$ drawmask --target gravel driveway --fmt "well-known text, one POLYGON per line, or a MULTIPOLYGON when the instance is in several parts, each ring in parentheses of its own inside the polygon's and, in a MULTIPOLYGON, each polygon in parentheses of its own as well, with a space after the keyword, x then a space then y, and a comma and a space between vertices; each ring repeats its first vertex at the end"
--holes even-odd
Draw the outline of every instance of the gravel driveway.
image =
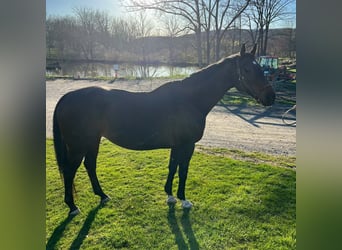
MULTIPOLYGON (((281 121, 281 116, 288 107, 278 107, 274 106, 270 107, 256 107, 250 108, 238 106, 224 106, 216 105, 207 117, 206 127, 203 138, 197 144, 205 146, 218 147, 232 149, 237 149, 252 152, 261 152, 269 154, 278 155, 295 156, 296 152, 296 127, 286 125, 281 121)), ((46 81, 46 138, 52 138, 52 116, 54 108, 57 102, 62 95, 70 91, 84 87, 95 86, 99 86, 109 89, 114 88, 127 90, 136 92, 141 91, 150 91, 166 82, 165 80, 119 80, 109 84, 107 81, 71 80, 50 80, 46 81)))

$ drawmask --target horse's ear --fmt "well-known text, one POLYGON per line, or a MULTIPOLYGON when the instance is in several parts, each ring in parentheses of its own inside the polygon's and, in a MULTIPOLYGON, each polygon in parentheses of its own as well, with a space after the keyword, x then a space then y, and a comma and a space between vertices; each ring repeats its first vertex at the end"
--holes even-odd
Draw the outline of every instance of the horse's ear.
POLYGON ((243 43, 240 51, 240 56, 244 56, 245 54, 246 49, 245 48, 245 43, 243 43))
POLYGON ((254 44, 254 46, 250 53, 254 56, 255 56, 257 45, 258 44, 254 44))

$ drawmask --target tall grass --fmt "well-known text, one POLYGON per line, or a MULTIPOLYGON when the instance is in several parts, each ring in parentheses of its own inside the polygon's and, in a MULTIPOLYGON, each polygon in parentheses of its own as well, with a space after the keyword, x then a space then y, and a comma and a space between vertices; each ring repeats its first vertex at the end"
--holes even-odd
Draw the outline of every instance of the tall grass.
MULTIPOLYGON (((204 151, 196 151, 191 161, 186 189, 188 198, 195 204, 190 211, 181 209, 179 201, 174 207, 170 207, 165 203, 166 197, 163 188, 166 179, 169 150, 131 151, 117 147, 106 140, 102 140, 98 160, 98 176, 103 189, 112 199, 104 207, 98 206, 99 198, 94 195, 84 167, 80 166, 75 180, 77 192, 76 202, 82 213, 73 218, 67 218, 68 209, 63 200, 64 191, 55 161, 52 141, 47 139, 46 154, 46 239, 47 249, 192 249, 296 249, 296 172, 291 168, 278 167, 271 164, 259 164, 248 161, 234 160, 223 155, 209 154, 204 151)), ((175 179, 174 191, 179 180, 175 179)))

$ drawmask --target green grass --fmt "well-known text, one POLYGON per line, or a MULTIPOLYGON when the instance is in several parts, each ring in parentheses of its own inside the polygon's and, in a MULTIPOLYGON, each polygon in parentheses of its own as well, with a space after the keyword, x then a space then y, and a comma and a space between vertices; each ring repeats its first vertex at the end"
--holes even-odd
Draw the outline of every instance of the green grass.
MULTIPOLYGON (((257 102, 254 98, 246 94, 240 92, 235 89, 237 88, 232 88, 227 92, 219 102, 220 103, 217 104, 222 105, 243 106, 248 107, 263 106, 257 102)), ((278 82, 276 88, 276 92, 277 96, 275 102, 275 104, 284 105, 293 105, 297 102, 295 101, 296 89, 295 80, 291 81, 285 82, 278 82)))
MULTIPOLYGON (((68 209, 63 200, 63 186, 56 166, 52 141, 47 139, 46 154, 46 237, 47 249, 220 249, 296 249, 296 173, 291 165, 289 169, 278 163, 286 161, 257 154, 248 155, 248 159, 255 157, 255 162, 231 159, 227 155, 227 151, 201 148, 195 152, 190 165, 187 184, 187 198, 195 204, 190 211, 182 211, 179 201, 174 208, 169 208, 165 202, 166 198, 163 188, 166 179, 169 150, 133 151, 122 149, 103 139, 98 159, 98 176, 103 189, 112 199, 103 207, 98 206, 99 198, 94 195, 84 167, 80 166, 75 180, 77 192, 76 202, 82 213, 73 218, 67 218, 68 209), (268 163, 262 163, 266 158, 268 163)), ((176 177, 173 190, 176 190, 178 180, 176 177)), ((241 157, 245 156, 243 152, 234 152, 241 157)), ((294 162, 293 158, 288 161, 294 162)))
POLYGON ((253 163, 265 163, 267 164, 285 168, 289 168, 296 169, 296 157, 292 156, 277 156, 269 155, 258 152, 245 152, 240 150, 232 149, 218 148, 210 147, 206 147, 198 145, 196 148, 199 151, 214 155, 219 156, 227 157, 253 163))
POLYGON ((224 105, 237 105, 252 106, 259 105, 255 99, 245 94, 243 94, 239 92, 234 88, 228 91, 219 102, 219 104, 224 105))

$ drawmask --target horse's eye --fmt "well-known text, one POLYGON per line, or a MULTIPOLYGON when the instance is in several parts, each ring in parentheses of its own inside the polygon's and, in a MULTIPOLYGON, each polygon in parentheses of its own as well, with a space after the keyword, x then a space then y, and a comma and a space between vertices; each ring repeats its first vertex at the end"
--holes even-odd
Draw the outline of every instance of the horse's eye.
POLYGON ((246 67, 245 66, 244 70, 246 73, 250 72, 250 69, 246 67))

